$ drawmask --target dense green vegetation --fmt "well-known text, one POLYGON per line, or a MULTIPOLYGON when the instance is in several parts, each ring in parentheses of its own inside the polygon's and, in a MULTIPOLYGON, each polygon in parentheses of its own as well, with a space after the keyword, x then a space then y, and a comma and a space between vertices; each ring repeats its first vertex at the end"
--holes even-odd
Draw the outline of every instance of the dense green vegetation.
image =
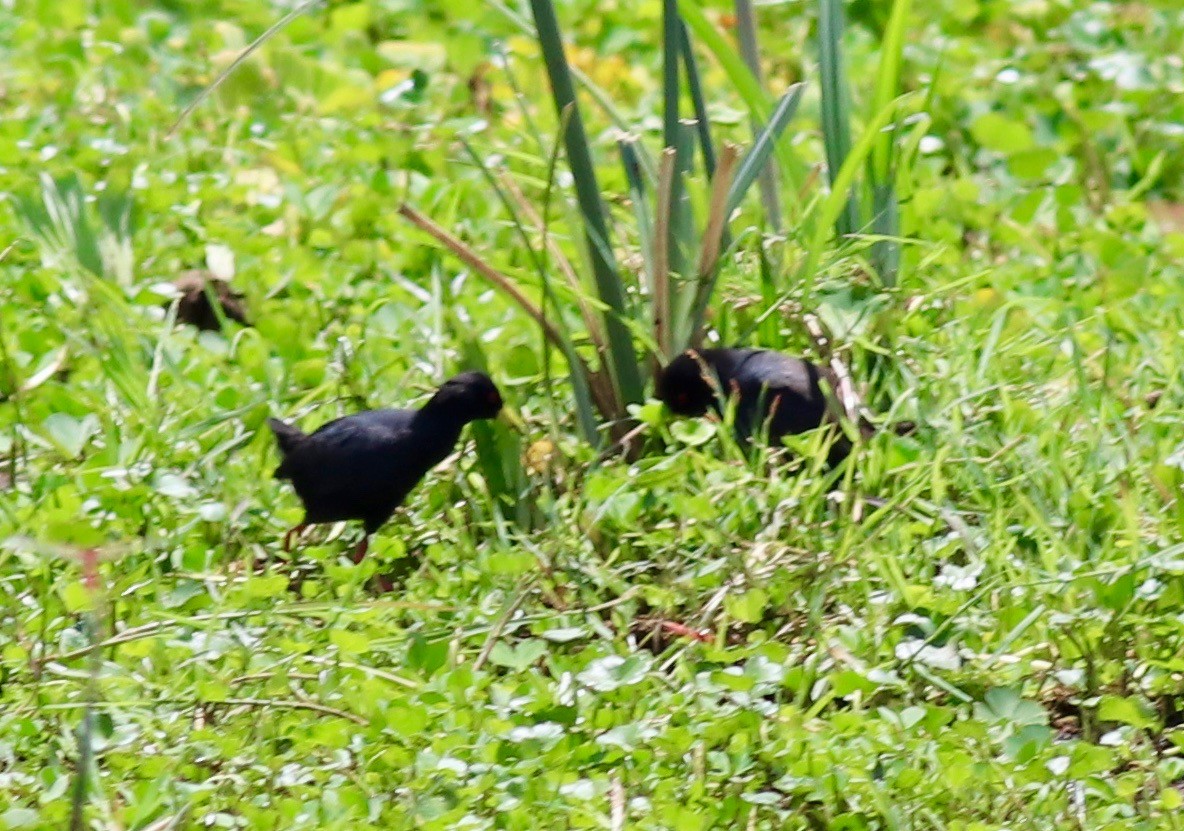
MULTIPOLYGON (((821 357, 801 320, 815 312, 877 412, 921 424, 913 438, 875 437, 839 475, 806 463, 794 474, 743 455, 711 422, 666 423, 654 402, 632 408, 645 427, 629 460, 588 441, 562 355, 505 295, 397 212, 407 202, 539 300, 543 225, 553 246, 542 271, 562 285, 561 259, 591 281, 568 165, 551 163, 558 123, 527 6, 407 0, 328 4, 290 22, 170 133, 182 110, 291 5, 230 0, 145 3, 30 0, 0 9, 0 828, 67 828, 78 805, 82 828, 1152 829, 1184 826, 1184 434, 1181 415, 1184 314, 1184 11, 1176 1, 948 0, 916 5, 906 23, 894 179, 903 242, 895 281, 882 281, 875 237, 816 234, 826 185, 815 2, 772 2, 756 12, 768 102, 805 80, 801 101, 776 150, 784 228, 777 234, 755 186, 734 220, 708 322, 723 337, 821 357), (473 426, 464 451, 421 486, 357 567, 344 558, 357 529, 323 528, 290 556, 278 544, 301 511, 291 490, 269 479, 278 456, 263 420, 276 414, 308 426, 366 406, 413 403, 455 369, 489 369, 513 411, 504 424, 473 426), (209 267, 242 291, 254 326, 200 333, 175 323, 167 284, 184 269, 209 267), (402 591, 376 596, 369 578, 402 563, 402 591), (99 551, 98 589, 85 583, 81 550, 99 551), (511 221, 514 188, 541 223, 511 221), (678 637, 664 621, 693 628, 705 638, 678 637)), ((557 8, 573 66, 586 73, 653 159, 662 148, 662 2, 570 0, 557 8)), ((611 116, 585 90, 580 101, 622 271, 640 274, 647 260, 611 116)), ((856 0, 842 36, 853 144, 875 115, 888 1, 856 0)), ((691 36, 716 141, 751 145, 750 102, 700 36, 691 36)), ((687 186, 690 222, 704 225, 710 187, 697 160, 687 186)), ((551 306, 586 356, 576 293, 551 306)), ((731 43, 730 4, 709 3, 704 19, 731 43)), ((652 335, 634 327, 640 363, 652 335)))

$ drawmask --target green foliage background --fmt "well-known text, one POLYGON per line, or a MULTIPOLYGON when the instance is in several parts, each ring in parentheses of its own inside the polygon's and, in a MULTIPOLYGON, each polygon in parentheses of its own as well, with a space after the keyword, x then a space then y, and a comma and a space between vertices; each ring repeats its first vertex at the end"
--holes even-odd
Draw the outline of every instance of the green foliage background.
MULTIPOLYGON (((495 5, 398 0, 329 4, 287 26, 170 137, 167 132, 185 105, 288 7, 266 2, 18 2, 0 6, 0 240, 9 246, 0 274, 0 828, 67 828, 86 701, 95 702, 86 828, 828 828, 832 829, 1177 828, 1184 799, 1184 566, 1182 440, 1184 13, 1176 2, 946 0, 913 6, 901 77, 932 121, 898 180, 904 245, 900 284, 888 291, 870 277, 860 244, 831 244, 806 303, 831 327, 879 410, 923 424, 913 440, 874 439, 843 484, 813 468, 791 478, 742 459, 713 427, 652 421, 640 460, 601 459, 577 436, 565 376, 519 312, 394 213, 406 199, 525 282, 530 265, 504 210, 455 138, 460 132, 536 199, 545 189, 546 158, 530 134, 556 131, 536 47, 495 5), (431 475, 357 568, 340 558, 349 541, 332 528, 294 555, 307 576, 293 588, 278 537, 301 515, 292 493, 269 479, 276 455, 262 421, 271 413, 312 425, 363 406, 412 403, 454 369, 489 366, 521 424, 475 431, 477 449, 431 475), (172 325, 161 286, 183 269, 211 266, 245 293, 255 327, 202 335, 172 325), (414 567, 399 595, 373 597, 366 579, 407 555, 414 567), (102 602, 85 590, 75 550, 101 546, 102 602), (665 619, 708 631, 710 642, 654 635, 665 619), (479 113, 469 82, 487 83, 492 109, 479 113)), ((562 2, 571 60, 601 86, 652 151, 660 136, 660 2, 562 2)), ((782 1, 758 10, 767 85, 775 92, 815 75, 815 5, 782 1)), ((848 4, 847 59, 857 129, 867 120, 887 2, 848 4)), ((752 245, 724 269, 715 323, 733 337, 764 308, 752 245)), ((701 56, 710 109, 720 134, 748 142, 747 113, 718 65, 701 56)), ((586 105, 606 197, 622 215, 628 190, 607 118, 586 105)), ((816 82, 785 138, 806 173, 823 161, 816 82)), ((758 333, 764 344, 810 350, 792 315, 776 315, 758 333)), ((553 234, 578 257, 568 183, 560 176, 553 234)), ((788 202, 787 270, 802 254, 788 202)), ((758 224, 755 196, 734 231, 758 224)), ((708 6, 709 19, 726 28, 725 6, 708 6)))

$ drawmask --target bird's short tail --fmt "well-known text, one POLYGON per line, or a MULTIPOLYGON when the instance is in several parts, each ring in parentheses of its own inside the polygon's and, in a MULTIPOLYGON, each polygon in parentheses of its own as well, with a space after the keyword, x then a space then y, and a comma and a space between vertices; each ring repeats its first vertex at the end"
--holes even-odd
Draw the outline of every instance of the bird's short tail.
POLYGON ((288 467, 288 457, 303 441, 307 436, 297 428, 276 418, 269 418, 267 423, 275 436, 279 447, 284 459, 274 473, 274 477, 278 479, 287 478, 290 474, 288 467))

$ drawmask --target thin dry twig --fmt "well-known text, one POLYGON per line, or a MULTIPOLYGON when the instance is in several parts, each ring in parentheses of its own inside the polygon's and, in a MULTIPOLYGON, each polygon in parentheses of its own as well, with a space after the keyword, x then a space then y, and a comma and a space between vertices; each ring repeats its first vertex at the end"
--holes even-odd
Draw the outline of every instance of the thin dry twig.
POLYGON ((533 582, 533 578, 529 576, 522 581, 521 588, 511 602, 503 611, 488 634, 486 641, 473 665, 473 672, 480 670, 488 659, 496 643, 500 637, 510 619, 525 600, 533 582))
POLYGON ((182 823, 187 819, 192 807, 192 803, 187 803, 175 814, 166 816, 148 825, 143 827, 142 831, 173 831, 181 826, 182 823))
MULTIPOLYGON (((156 621, 127 629, 98 643, 97 648, 104 649, 148 637, 176 625, 182 625, 189 621, 156 621)), ((63 663, 82 657, 90 652, 89 646, 45 657, 40 664, 63 663)), ((189 620, 198 621, 216 619, 236 619, 250 616, 259 612, 234 612, 215 615, 204 615, 196 616, 189 620)))
POLYGON ((399 206, 398 213, 435 239, 483 277, 505 292, 544 329, 548 337, 558 346, 562 346, 564 342, 562 334, 547 320, 538 306, 520 292, 512 280, 485 261, 471 248, 452 234, 410 205, 404 203, 399 206))
POLYGON ((827 356, 829 366, 837 379, 839 389, 834 391, 846 417, 851 423, 858 426, 864 406, 847 367, 832 347, 832 342, 820 320, 815 314, 808 312, 802 316, 805 327, 820 355, 827 356))
POLYGON ((277 677, 283 677, 295 680, 299 680, 314 681, 318 680, 318 676, 312 673, 290 672, 286 673, 270 672, 262 672, 252 674, 244 675, 231 679, 229 683, 233 686, 261 681, 265 681, 277 677))
POLYGON ((643 422, 634 427, 616 440, 600 453, 596 460, 599 463, 619 453, 627 455, 632 449, 632 441, 648 429, 648 425, 643 422))
POLYGON ((611 781, 609 796, 610 804, 610 831, 621 831, 625 828, 626 806, 625 790, 619 775, 614 774, 611 781))
POLYGON ((703 238, 698 265, 698 276, 701 281, 706 280, 716 267, 719 258, 722 238, 727 219, 727 199, 736 165, 739 158, 739 146, 730 142, 725 144, 721 152, 713 180, 708 220, 703 238))
MULTIPOLYGON (((328 613, 319 607, 302 608, 298 607, 272 607, 251 610, 193 615, 189 617, 156 621, 129 628, 98 643, 96 647, 105 650, 111 647, 149 637, 173 627, 192 625, 203 622, 219 620, 227 621, 264 615, 277 615, 319 617, 328 613)), ((451 606, 393 601, 371 604, 364 608, 385 607, 408 608, 435 611, 452 610, 451 606)), ((51 663, 64 663, 89 654, 90 646, 77 649, 45 657, 39 663, 43 665, 51 663)), ((357 611, 363 611, 361 606, 357 611)))
POLYGON ((403 677, 377 668, 350 662, 343 661, 337 658, 326 658, 318 656, 304 655, 303 660, 322 666, 333 666, 360 672, 366 675, 384 680, 409 689, 418 689, 421 685, 403 677))
POLYGON ((363 717, 353 713, 316 702, 287 699, 272 699, 235 698, 231 699, 207 700, 196 702, 195 706, 223 706, 270 709, 293 709, 306 710, 336 717, 351 721, 359 725, 368 726, 369 722, 363 717))
POLYGON ((653 254, 654 270, 651 291, 654 335, 660 352, 665 359, 670 356, 670 272, 669 230, 671 218, 671 201, 677 154, 676 148, 668 147, 663 151, 660 164, 653 243, 654 249, 653 254))
MULTIPOLYGON (((607 351, 601 324, 598 317, 588 304, 584 285, 572 264, 559 246, 554 237, 548 234, 545 240, 545 245, 573 292, 588 331, 589 336, 602 360, 607 351)), ((532 204, 525 196, 515 181, 503 168, 497 175, 507 192, 513 199, 524 217, 542 234, 545 230, 542 219, 532 204)))
POLYGON ((77 733, 78 754, 71 797, 70 831, 81 831, 84 827, 84 810, 88 801, 89 785, 95 758, 94 731, 94 711, 99 698, 98 679, 102 661, 98 638, 103 612, 104 597, 99 568, 99 553, 95 548, 83 549, 79 554, 82 566, 83 584, 91 597, 92 607, 84 616, 89 644, 89 663, 83 693, 83 715, 77 733))
POLYGON ((484 260, 466 244, 413 207, 405 203, 399 206, 398 213, 429 235, 487 280, 508 295, 542 328, 548 339, 567 356, 569 361, 574 361, 578 369, 589 382, 589 387, 598 408, 603 414, 615 411, 611 399, 604 399, 604 385, 598 382, 599 375, 592 372, 586 361, 574 351, 566 348, 566 341, 560 332, 547 318, 541 309, 521 292, 510 278, 496 269, 484 260))

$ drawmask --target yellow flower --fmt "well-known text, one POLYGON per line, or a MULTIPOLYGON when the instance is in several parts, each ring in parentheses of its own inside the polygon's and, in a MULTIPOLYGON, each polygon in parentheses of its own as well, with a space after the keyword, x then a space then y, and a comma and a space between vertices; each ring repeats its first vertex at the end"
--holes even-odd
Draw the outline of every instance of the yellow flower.
POLYGON ((544 474, 549 470, 554 459, 557 454, 557 450, 553 442, 545 438, 532 443, 525 452, 523 462, 524 466, 531 474, 538 475, 544 474))

